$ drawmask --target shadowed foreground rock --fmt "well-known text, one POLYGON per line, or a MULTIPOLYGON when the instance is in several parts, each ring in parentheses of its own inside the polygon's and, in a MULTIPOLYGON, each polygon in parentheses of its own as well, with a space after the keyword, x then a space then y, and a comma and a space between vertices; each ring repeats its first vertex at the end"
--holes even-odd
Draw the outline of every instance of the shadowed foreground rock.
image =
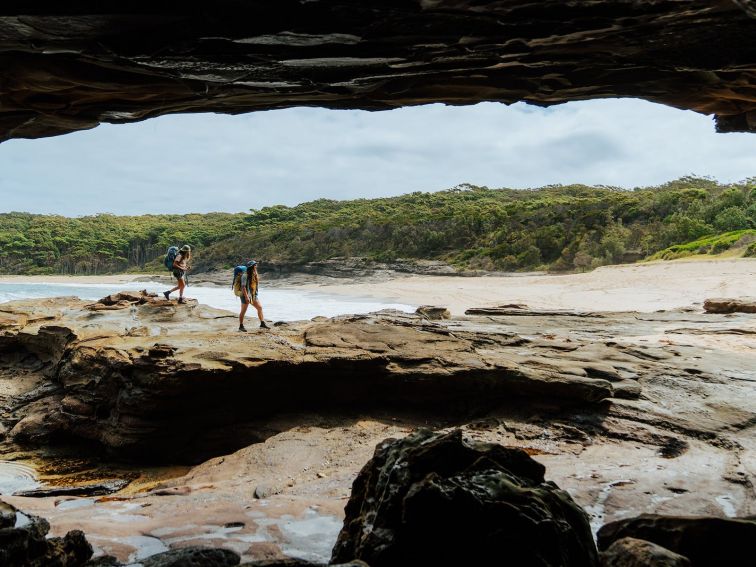
POLYGON ((591 567, 599 564, 586 514, 572 500, 568 494, 544 479, 544 467, 521 450, 463 440, 460 429, 444 435, 422 430, 402 440, 388 440, 379 445, 372 460, 366 464, 355 481, 346 510, 345 523, 333 551, 332 562, 360 558, 374 567, 410 565, 484 565, 497 558, 500 562, 525 567, 530 566, 591 567))
POLYGON ((414 0, 367 2, 316 1, 236 2, 221 0, 195 8, 185 3, 165 2, 156 4, 60 3, 53 8, 6 5, 0 10, 0 140, 49 136, 93 127, 102 122, 119 123, 137 121, 169 113, 192 112, 239 113, 296 106, 313 106, 377 110, 428 103, 473 104, 481 101, 526 102, 543 105, 607 97, 636 97, 716 116, 720 131, 756 131, 756 41, 756 7, 752 0, 696 0, 528 1, 414 0))
POLYGON ((71 531, 62 538, 46 538, 51 526, 45 519, 21 514, 15 508, 4 502, 0 502, 0 564, 4 567, 80 567, 92 556, 93 550, 82 532, 78 530, 71 531))
POLYGON ((597 534, 598 547, 603 551, 622 538, 634 538, 654 543, 689 559, 693 567, 706 567, 752 565, 754 560, 754 542, 756 542, 756 519, 733 519, 706 517, 680 517, 645 514, 638 517, 612 522, 602 527, 597 534))
POLYGON ((648 541, 628 537, 617 540, 605 551, 600 554, 602 567, 691 567, 690 561, 686 558, 648 541))

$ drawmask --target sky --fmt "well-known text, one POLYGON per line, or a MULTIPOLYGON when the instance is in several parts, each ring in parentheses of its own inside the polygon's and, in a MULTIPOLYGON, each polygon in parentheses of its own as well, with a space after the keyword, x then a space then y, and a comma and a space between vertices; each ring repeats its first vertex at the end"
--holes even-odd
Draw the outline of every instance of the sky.
POLYGON ((544 109, 520 103, 510 106, 491 102, 458 108, 438 104, 375 112, 297 108, 232 116, 212 114, 171 115, 128 125, 103 125, 91 130, 37 140, 13 140, 0 144, 0 212, 21 211, 75 216, 99 213, 130 214, 226 211, 237 212, 278 204, 291 205, 319 198, 343 199, 389 196, 418 191, 439 191, 464 183, 492 187, 526 188, 554 184, 585 183, 626 187, 655 185, 687 175, 711 176, 722 182, 733 182, 756 176, 756 134, 716 134, 712 118, 631 98, 568 103, 544 109))

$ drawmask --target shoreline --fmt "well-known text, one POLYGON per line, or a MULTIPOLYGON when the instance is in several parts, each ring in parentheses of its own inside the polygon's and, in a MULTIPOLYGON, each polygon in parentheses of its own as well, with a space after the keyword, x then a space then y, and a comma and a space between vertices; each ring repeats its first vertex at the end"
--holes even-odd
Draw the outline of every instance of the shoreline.
MULTIPOLYGON (((458 276, 402 274, 376 274, 373 278, 362 275, 340 278, 296 273, 289 278, 261 279, 261 290, 271 289, 325 293, 332 296, 370 299, 388 303, 444 306, 457 316, 472 307, 487 307, 516 303, 537 309, 570 309, 586 311, 625 311, 646 312, 695 307, 708 298, 723 297, 756 297, 756 259, 738 258, 649 262, 600 267, 590 272, 574 274, 547 274, 508 276, 458 276)), ((26 276, 20 275, 0 276, 0 284, 26 283, 115 285, 150 281, 166 284, 165 274, 118 274, 94 276, 26 276)), ((197 283, 190 287, 219 287, 213 280, 221 277, 199 273, 192 276, 197 283)))

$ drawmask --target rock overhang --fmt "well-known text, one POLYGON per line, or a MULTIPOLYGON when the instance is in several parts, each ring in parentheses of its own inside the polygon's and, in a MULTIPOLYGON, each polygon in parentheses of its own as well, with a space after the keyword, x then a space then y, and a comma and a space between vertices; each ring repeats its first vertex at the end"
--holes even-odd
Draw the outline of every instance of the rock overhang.
POLYGON ((756 131, 756 41, 756 3, 749 0, 665 0, 561 1, 397 0, 378 2, 315 1, 235 2, 226 0, 193 8, 172 1, 155 6, 141 2, 104 6, 94 2, 81 2, 72 7, 3 6, 0 13, 0 140, 51 136, 111 123, 133 122, 171 113, 205 112, 236 113, 299 106, 377 110, 435 102, 459 105, 490 101, 544 105, 607 97, 636 97, 715 116, 719 131, 756 131))

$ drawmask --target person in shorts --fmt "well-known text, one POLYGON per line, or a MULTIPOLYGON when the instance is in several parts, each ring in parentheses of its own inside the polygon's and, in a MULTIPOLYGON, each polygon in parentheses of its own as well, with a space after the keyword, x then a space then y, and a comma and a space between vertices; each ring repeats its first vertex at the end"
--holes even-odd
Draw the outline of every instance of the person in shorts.
POLYGON ((187 245, 182 246, 173 263, 173 269, 172 271, 173 277, 177 279, 177 284, 175 287, 168 291, 163 292, 166 299, 169 299, 170 294, 175 291, 179 290, 179 296, 178 303, 187 303, 183 296, 186 285, 186 274, 190 267, 191 255, 191 247, 187 245))
POLYGON ((247 269, 246 273, 246 277, 242 276, 243 278, 242 292, 240 296, 241 306, 239 317, 239 332, 246 332, 244 325, 244 318, 249 305, 252 304, 256 309, 260 323, 260 328, 268 329, 269 327, 265 321, 262 306, 258 299, 259 277, 257 270, 257 261, 251 260, 246 265, 247 269))

